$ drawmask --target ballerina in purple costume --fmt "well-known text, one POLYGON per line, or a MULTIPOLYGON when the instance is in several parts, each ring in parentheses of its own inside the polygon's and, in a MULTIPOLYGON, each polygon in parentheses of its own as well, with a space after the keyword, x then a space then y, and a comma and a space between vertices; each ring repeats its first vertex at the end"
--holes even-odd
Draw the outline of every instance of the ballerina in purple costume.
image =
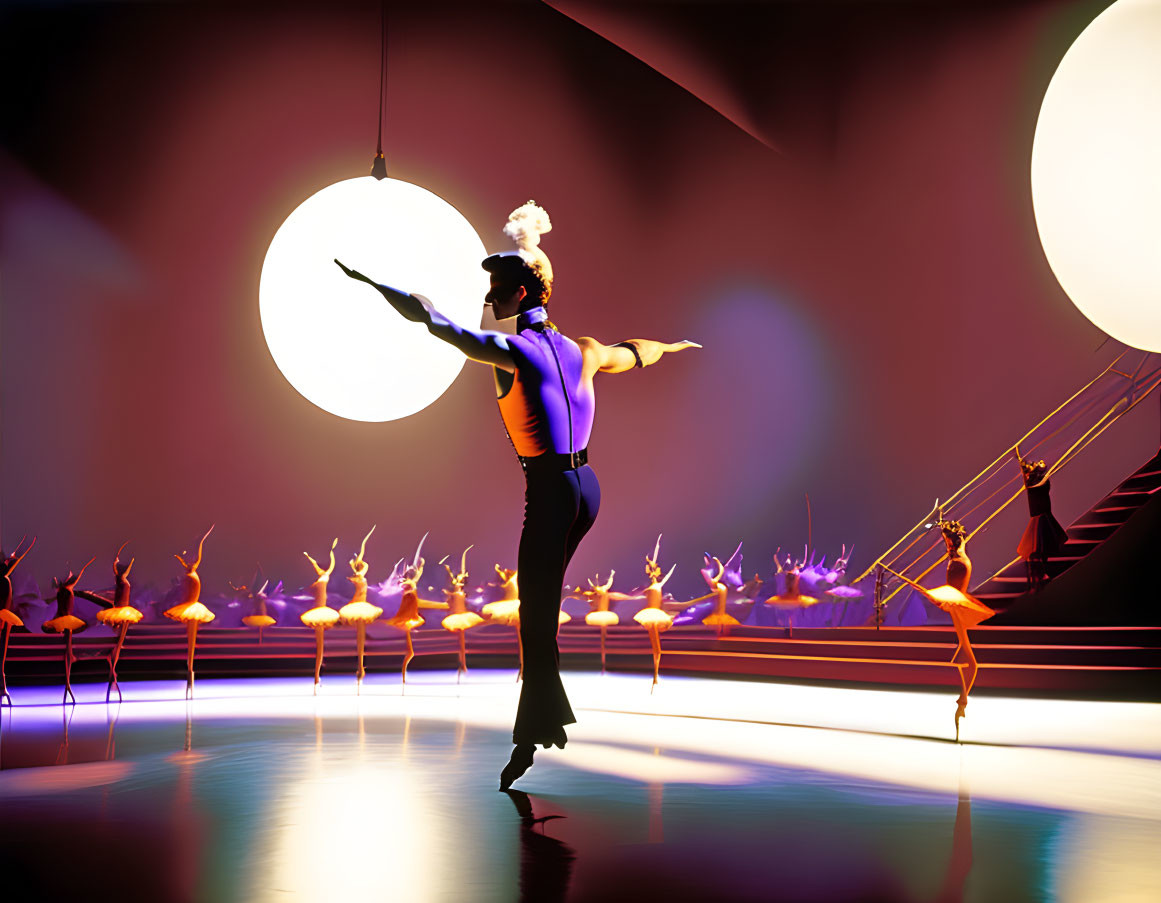
POLYGON ((349 277, 372 284, 405 319, 424 324, 432 335, 454 346, 472 360, 493 365, 500 413, 526 477, 525 514, 518 555, 521 605, 520 631, 524 652, 524 678, 513 734, 514 750, 499 779, 504 791, 532 765, 535 745, 564 747, 567 737, 563 726, 576 722, 560 677, 556 637, 565 569, 584 535, 595 521, 601 498, 596 474, 588 464, 588 444, 595 412, 594 376, 598 372, 618 373, 655 363, 663 353, 701 346, 689 341, 668 344, 639 338, 607 346, 592 338, 568 339, 549 321, 546 306, 552 289, 552 267, 539 245, 540 236, 552 227, 545 211, 530 201, 512 213, 504 230, 519 250, 492 255, 481 263, 492 283, 485 299, 497 320, 518 317, 516 336, 461 326, 437 311, 428 299, 381 285, 335 261, 349 277))

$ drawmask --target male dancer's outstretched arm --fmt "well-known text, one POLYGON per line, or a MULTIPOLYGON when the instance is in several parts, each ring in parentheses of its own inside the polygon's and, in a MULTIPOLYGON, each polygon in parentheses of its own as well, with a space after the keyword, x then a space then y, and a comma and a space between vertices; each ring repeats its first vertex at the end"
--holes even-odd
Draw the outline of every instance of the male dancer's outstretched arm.
POLYGON ((469 328, 459 325, 438 311, 429 300, 420 295, 408 294, 385 285, 379 284, 363 274, 347 267, 336 259, 335 262, 347 276, 372 286, 407 320, 425 325, 432 335, 454 346, 470 359, 495 366, 510 372, 514 371, 516 366, 506 333, 469 328))
MULTIPOLYGON (((376 282, 360 272, 349 268, 336 259, 336 263, 347 276, 372 286, 407 320, 424 324, 432 335, 454 346, 470 359, 513 372, 516 365, 506 333, 469 328, 456 323, 436 309, 429 300, 420 295, 410 294, 376 282)), ((691 341, 666 343, 645 339, 633 339, 609 347, 590 337, 582 337, 576 340, 584 356, 588 373, 602 372, 617 373, 656 363, 664 353, 703 347, 691 341), (636 348, 636 354, 630 349, 629 344, 636 348)))
POLYGON ((656 363, 664 353, 680 351, 689 348, 702 348, 700 344, 686 340, 674 343, 666 343, 645 339, 634 339, 608 346, 591 337, 581 337, 576 340, 584 358, 586 370, 591 373, 598 372, 617 373, 656 363))

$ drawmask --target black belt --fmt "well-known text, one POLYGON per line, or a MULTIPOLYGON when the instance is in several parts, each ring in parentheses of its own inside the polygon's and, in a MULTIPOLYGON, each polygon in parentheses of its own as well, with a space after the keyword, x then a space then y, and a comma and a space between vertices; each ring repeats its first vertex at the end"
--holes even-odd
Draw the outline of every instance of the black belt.
POLYGON ((587 448, 571 453, 543 453, 539 455, 527 457, 518 455, 518 458, 525 473, 557 473, 572 470, 576 470, 588 463, 588 450, 587 448))

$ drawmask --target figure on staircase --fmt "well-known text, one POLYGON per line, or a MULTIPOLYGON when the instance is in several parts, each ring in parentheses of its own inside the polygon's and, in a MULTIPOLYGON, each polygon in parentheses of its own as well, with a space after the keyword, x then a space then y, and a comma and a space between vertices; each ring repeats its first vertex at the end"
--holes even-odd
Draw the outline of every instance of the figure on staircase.
POLYGON ((1067 533, 1055 518, 1051 509, 1049 469, 1043 460, 1034 462, 1021 456, 1017 449, 1016 454, 1021 469, 1028 502, 1030 519, 1017 548, 1017 554, 1027 565, 1028 590, 1034 592, 1044 587, 1051 577, 1048 571, 1048 560, 1058 555, 1068 539, 1067 533))

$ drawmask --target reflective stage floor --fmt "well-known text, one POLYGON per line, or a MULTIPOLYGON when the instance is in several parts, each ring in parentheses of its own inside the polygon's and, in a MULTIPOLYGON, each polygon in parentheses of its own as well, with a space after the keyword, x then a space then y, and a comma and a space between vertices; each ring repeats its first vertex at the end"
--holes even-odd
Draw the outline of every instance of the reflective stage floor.
POLYGON ((565 680, 578 715, 567 750, 541 752, 514 796, 496 793, 498 771, 507 759, 517 688, 512 671, 472 671, 459 686, 453 673, 413 671, 404 692, 397 680, 376 674, 355 697, 353 679, 328 678, 315 698, 309 679, 199 680, 194 702, 183 701, 184 681, 124 683, 125 702, 106 706, 103 684, 77 685, 78 706, 61 707, 59 687, 14 687, 17 705, 0 714, 0 900, 307 901, 707 900, 744 901, 1154 901, 1161 889, 1161 705, 972 696, 960 744, 952 742, 954 695, 667 676, 652 695, 641 675, 568 673, 565 680))

